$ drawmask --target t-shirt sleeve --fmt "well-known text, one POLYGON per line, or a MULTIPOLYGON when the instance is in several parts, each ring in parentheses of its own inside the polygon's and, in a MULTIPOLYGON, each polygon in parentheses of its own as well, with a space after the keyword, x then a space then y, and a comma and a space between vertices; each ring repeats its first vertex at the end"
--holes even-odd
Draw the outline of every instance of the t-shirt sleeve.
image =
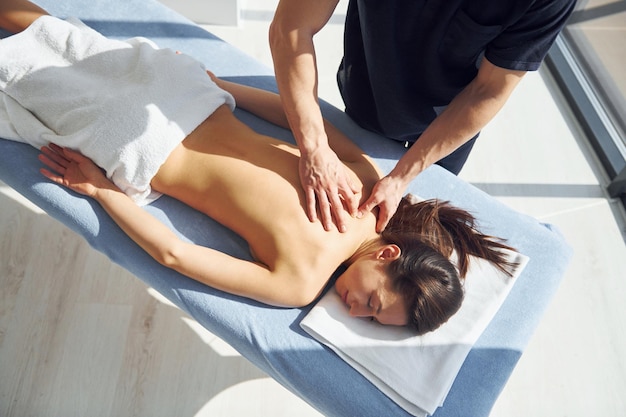
POLYGON ((575 6, 576 0, 537 0, 523 16, 509 26, 486 47, 485 56, 494 65, 511 70, 530 71, 537 70, 557 36, 564 26, 575 6))

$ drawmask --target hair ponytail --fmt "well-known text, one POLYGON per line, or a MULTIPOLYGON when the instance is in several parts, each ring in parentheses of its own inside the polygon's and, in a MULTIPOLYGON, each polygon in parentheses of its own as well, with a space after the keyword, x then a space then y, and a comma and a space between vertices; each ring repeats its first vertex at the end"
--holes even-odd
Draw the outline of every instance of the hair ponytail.
POLYGON ((468 211, 452 206, 449 202, 433 199, 416 202, 412 202, 410 196, 402 199, 396 212, 381 236, 393 234, 408 234, 428 244, 445 256, 449 258, 456 252, 458 270, 461 277, 465 277, 469 266, 470 256, 476 256, 487 260, 504 272, 510 275, 515 265, 508 261, 506 254, 502 252, 502 249, 514 250, 500 239, 483 234, 477 230, 475 218, 468 211))
POLYGON ((403 296, 408 308, 410 326, 420 334, 434 330, 444 323, 460 308, 464 295, 462 282, 468 270, 471 256, 484 258, 506 273, 511 275, 515 264, 510 262, 502 250, 511 248, 498 239, 484 234, 477 230, 474 217, 467 211, 454 207, 447 202, 436 200, 428 200, 415 203, 411 201, 409 196, 402 199, 398 209, 380 236, 382 241, 398 245, 401 250, 401 256, 389 264, 387 270, 396 291, 403 296), (450 259, 454 253, 457 259, 456 265, 450 259))

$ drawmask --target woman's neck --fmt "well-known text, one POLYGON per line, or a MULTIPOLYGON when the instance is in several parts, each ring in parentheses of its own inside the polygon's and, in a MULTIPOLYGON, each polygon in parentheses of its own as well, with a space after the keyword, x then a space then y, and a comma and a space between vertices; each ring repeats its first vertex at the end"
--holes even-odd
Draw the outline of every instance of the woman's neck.
POLYGON ((353 263, 359 258, 370 251, 377 246, 381 244, 381 240, 380 235, 374 232, 369 236, 365 239, 363 241, 352 255, 346 260, 345 265, 347 266, 353 263))

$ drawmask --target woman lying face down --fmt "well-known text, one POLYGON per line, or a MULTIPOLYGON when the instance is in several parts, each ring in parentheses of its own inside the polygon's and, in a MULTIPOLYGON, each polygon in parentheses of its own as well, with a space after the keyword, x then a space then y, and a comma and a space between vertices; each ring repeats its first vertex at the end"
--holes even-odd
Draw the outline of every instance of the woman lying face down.
MULTIPOLYGON (((291 144, 255 132, 235 117, 227 102, 198 114, 192 129, 184 133, 162 158, 149 162, 156 167, 148 185, 151 191, 169 195, 204 213, 245 238, 255 261, 238 259, 215 250, 183 241, 122 191, 134 178, 133 170, 163 141, 162 149, 172 143, 172 137, 158 136, 164 126, 190 125, 189 116, 165 112, 171 102, 196 102, 199 98, 232 95, 238 106, 276 124, 288 128, 278 95, 220 80, 173 52, 151 48, 139 41, 124 43, 106 39, 96 33, 50 17, 32 19, 29 29, 0 43, 2 93, 23 104, 28 112, 38 115, 38 122, 52 126, 57 120, 45 107, 45 98, 18 101, 13 96, 47 72, 38 50, 13 53, 24 40, 38 45, 37 33, 46 32, 45 42, 53 42, 50 32, 73 38, 74 43, 56 42, 70 48, 91 47, 77 51, 47 48, 61 55, 78 57, 67 66, 68 72, 82 71, 82 76, 105 85, 119 80, 119 71, 133 71, 153 55, 167 60, 168 69, 179 78, 167 84, 141 79, 141 86, 123 85, 122 89, 136 88, 160 92, 150 99, 151 122, 128 120, 138 104, 129 100, 127 112, 117 107, 108 112, 101 96, 81 97, 81 117, 94 125, 123 126, 129 130, 108 131, 109 137, 88 137, 89 146, 81 147, 82 130, 58 132, 50 128, 45 139, 54 144, 41 147, 42 174, 53 181, 96 200, 120 227, 156 261, 206 285, 275 306, 298 307, 315 302, 338 267, 345 268, 334 285, 352 315, 374 319, 385 325, 408 325, 420 334, 436 329, 458 310, 463 298, 463 279, 471 256, 483 257, 505 271, 510 267, 499 250, 507 246, 477 231, 469 213, 436 200, 416 202, 406 198, 383 233, 375 233, 376 217, 371 213, 361 218, 346 218, 347 230, 325 230, 305 215, 305 197, 299 179, 300 150, 291 144), (125 159, 112 167, 96 165, 93 160, 107 160, 121 152, 125 159), (133 65, 126 65, 129 48, 143 48, 133 65), (35 68, 23 78, 10 76, 13 67, 35 68), (138 146, 146 135, 153 139, 145 149, 138 146), (194 89, 180 89, 193 78, 194 89), (458 261, 458 267, 449 260, 454 251, 458 261), (116 73, 116 80, 106 78, 107 73, 116 73), (70 137, 76 140, 70 144, 63 142, 70 137), (88 71, 100 71, 93 78, 88 71), (119 172, 127 176, 121 182, 119 172), (91 107, 95 113, 85 115, 91 107)), ((330 145, 352 175, 353 186, 368 193, 381 175, 375 165, 357 146, 330 124, 326 125, 330 145)), ((56 69, 58 76, 53 87, 66 94, 63 72, 56 69)), ((15 139, 38 146, 42 137, 19 137, 15 139)), ((71 99, 63 115, 71 118, 71 99)), ((27 126, 15 126, 17 132, 28 132, 27 126)), ((128 83, 136 83, 138 78, 128 74, 128 83)), ((18 119, 9 121, 15 125, 28 122, 18 119)), ((73 126, 69 119, 64 126, 73 126)))
POLYGON ((496 240, 477 231, 473 217, 468 212, 437 200, 415 201, 415 197, 408 195, 401 202, 399 208, 383 232, 371 242, 373 252, 384 263, 366 265, 358 253, 346 262, 348 269, 336 280, 335 289, 349 307, 351 315, 370 317, 384 324, 407 325, 420 335, 434 330, 444 323, 460 308, 463 298, 463 280, 468 270, 471 256, 487 259, 500 269, 508 274, 515 265, 508 262, 500 249, 512 249, 496 240), (456 264, 449 259, 455 255, 456 264))

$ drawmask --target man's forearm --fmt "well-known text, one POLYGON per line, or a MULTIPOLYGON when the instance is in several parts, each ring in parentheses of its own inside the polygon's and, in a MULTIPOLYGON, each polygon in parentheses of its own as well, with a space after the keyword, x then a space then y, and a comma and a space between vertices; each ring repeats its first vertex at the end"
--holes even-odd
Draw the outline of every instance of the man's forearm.
POLYGON ((327 144, 326 134, 324 130, 323 121, 317 98, 317 71, 314 48, 312 39, 303 39, 295 33, 284 35, 276 35, 272 41, 272 52, 278 88, 280 92, 281 99, 290 127, 299 146, 303 153, 310 151, 327 144))
POLYGON ((505 70, 494 66, 487 61, 482 67, 476 79, 457 95, 443 112, 433 121, 416 142, 399 161, 390 175, 401 181, 406 185, 426 168, 455 151, 478 133, 488 124, 504 105, 512 92, 523 76, 524 72, 505 70))
POLYGON ((278 87, 287 118, 296 140, 302 152, 306 153, 328 144, 318 100, 318 80, 316 56, 313 37, 327 22, 336 6, 337 0, 296 0, 281 0, 270 28, 270 44, 278 87))

